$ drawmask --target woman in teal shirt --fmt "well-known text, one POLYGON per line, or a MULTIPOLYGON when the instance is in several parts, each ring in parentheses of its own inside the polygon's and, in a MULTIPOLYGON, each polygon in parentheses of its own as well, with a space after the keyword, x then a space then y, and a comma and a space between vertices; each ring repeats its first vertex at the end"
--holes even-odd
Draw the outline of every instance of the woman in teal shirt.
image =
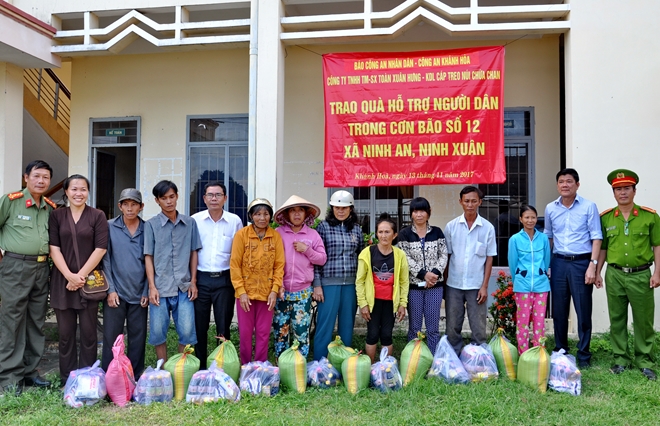
POLYGON ((539 339, 545 335, 545 314, 547 306, 547 299, 550 288, 548 269, 550 265, 551 253, 548 237, 534 228, 537 222, 537 210, 531 205, 522 205, 520 211, 520 220, 524 228, 509 239, 508 261, 511 275, 513 279, 513 288, 517 309, 516 321, 517 325, 517 338, 519 353, 522 353, 529 348, 530 321, 532 332, 532 346, 539 346, 539 339))

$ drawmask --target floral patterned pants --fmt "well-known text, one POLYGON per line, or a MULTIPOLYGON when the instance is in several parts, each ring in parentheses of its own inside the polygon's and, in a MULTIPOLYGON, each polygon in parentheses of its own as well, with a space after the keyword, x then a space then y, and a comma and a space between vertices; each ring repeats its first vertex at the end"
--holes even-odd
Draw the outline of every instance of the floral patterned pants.
POLYGON ((309 350, 309 332, 311 321, 311 306, 312 300, 311 298, 312 292, 310 288, 291 293, 285 291, 284 300, 277 300, 273 320, 273 327, 275 356, 279 357, 282 352, 290 347, 290 335, 293 334, 293 339, 299 342, 299 350, 304 357, 307 357, 309 350))
POLYGON ((529 293, 515 292, 514 296, 517 308, 516 320, 517 330, 516 336, 518 344, 519 355, 529 348, 530 321, 532 325, 532 347, 539 346, 539 339, 545 335, 545 316, 547 305, 548 292, 538 293, 529 293))

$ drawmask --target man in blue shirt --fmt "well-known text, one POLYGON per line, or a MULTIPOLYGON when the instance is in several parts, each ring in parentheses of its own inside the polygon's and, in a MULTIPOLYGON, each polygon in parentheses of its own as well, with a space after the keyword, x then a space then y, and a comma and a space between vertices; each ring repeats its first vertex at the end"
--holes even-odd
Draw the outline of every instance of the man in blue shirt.
POLYGON ((139 377, 144 369, 148 298, 148 283, 145 270, 144 251, 144 221, 138 216, 144 205, 140 191, 134 188, 123 189, 119 198, 119 208, 122 214, 108 221, 109 234, 107 251, 103 260, 103 267, 109 287, 108 296, 104 302, 104 314, 103 323, 104 327, 102 365, 106 371, 113 358, 112 347, 117 336, 122 334, 126 324, 128 343, 128 357, 131 362, 135 377, 139 377))
POLYGON ((197 271, 197 252, 202 246, 195 220, 189 216, 178 213, 176 209, 178 194, 177 186, 171 181, 164 180, 155 185, 152 192, 161 209, 160 213, 145 223, 145 242, 144 249, 146 269, 149 286, 149 302, 150 332, 149 343, 155 346, 157 358, 167 360, 167 350, 166 343, 171 311, 179 339, 179 352, 183 352, 184 346, 197 344, 193 302, 197 297, 196 277, 197 271))
POLYGON ((599 213, 596 204, 576 194, 580 185, 577 171, 569 167, 558 172, 556 176, 558 191, 561 197, 545 206, 545 234, 549 237, 553 252, 551 263, 551 283, 552 311, 555 339, 555 352, 562 348, 568 353, 568 320, 571 297, 577 314, 577 324, 579 340, 577 356, 578 366, 584 368, 590 366, 591 354, 589 349, 592 329, 592 299, 593 285, 597 284, 596 273, 599 253, 602 241, 602 236, 599 213))

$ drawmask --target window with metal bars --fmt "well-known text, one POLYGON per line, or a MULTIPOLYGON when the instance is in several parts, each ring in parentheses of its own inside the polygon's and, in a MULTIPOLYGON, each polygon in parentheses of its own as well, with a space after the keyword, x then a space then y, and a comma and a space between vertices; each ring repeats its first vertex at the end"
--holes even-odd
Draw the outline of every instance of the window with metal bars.
MULTIPOLYGON (((504 121, 506 182, 499 184, 484 184, 479 186, 484 193, 484 198, 479 213, 495 226, 498 253, 494 260, 493 266, 507 266, 508 241, 511 236, 522 229, 519 219, 520 205, 525 204, 534 204, 534 192, 533 153, 534 149, 533 114, 533 108, 506 108, 504 114, 504 121)), ((542 217, 537 227, 542 225, 542 217)))

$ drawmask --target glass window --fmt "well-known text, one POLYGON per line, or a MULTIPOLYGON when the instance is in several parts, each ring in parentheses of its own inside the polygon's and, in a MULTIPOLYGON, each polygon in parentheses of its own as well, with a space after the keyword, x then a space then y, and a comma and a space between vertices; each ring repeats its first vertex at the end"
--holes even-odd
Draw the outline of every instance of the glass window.
POLYGON ((375 222, 382 213, 387 213, 396 221, 399 231, 402 227, 410 225, 409 203, 414 197, 414 186, 396 186, 392 187, 356 187, 352 190, 355 200, 355 210, 363 230, 366 233, 375 232, 375 222))
POLYGON ((531 111, 527 110, 504 111, 504 133, 505 137, 510 136, 531 136, 531 111))
POLYGON ((220 116, 209 118, 189 118, 189 145, 189 211, 191 215, 207 208, 203 201, 204 187, 207 183, 214 181, 223 182, 227 189, 228 200, 225 205, 225 209, 239 216, 245 225, 247 219, 248 149, 247 145, 248 125, 248 116, 220 116))
POLYGON ((207 118, 194 118, 190 119, 190 129, 189 142, 224 142, 247 141, 248 135, 247 116, 243 117, 229 117, 207 118))
POLYGON ((533 123, 531 118, 533 114, 531 109, 523 110, 505 110, 504 116, 505 126, 505 144, 504 151, 505 155, 506 181, 501 184, 483 184, 478 186, 485 194, 479 213, 493 224, 495 228, 498 253, 493 262, 493 266, 508 266, 508 241, 511 236, 522 229, 519 219, 520 205, 533 201, 532 187, 533 175, 531 170, 533 141, 531 136, 533 123))

